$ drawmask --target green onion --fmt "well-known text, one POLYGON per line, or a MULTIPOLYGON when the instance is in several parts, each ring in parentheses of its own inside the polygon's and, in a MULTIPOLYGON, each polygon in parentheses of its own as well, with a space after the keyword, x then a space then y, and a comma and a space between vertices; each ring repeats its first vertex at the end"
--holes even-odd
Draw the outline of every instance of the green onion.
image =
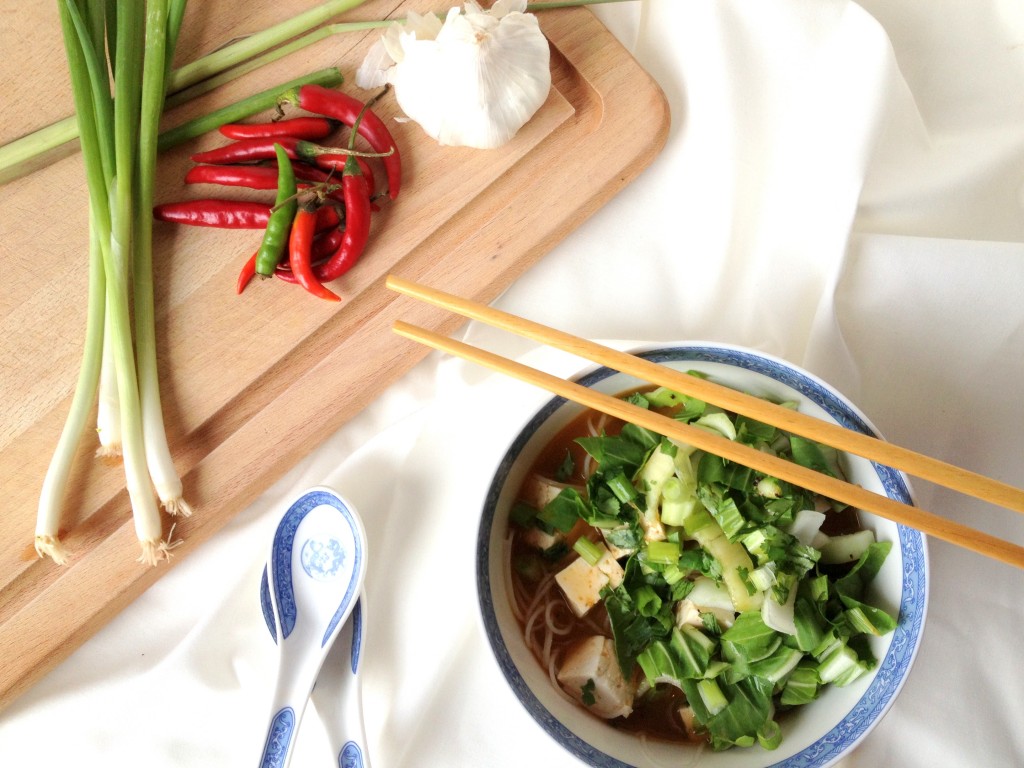
POLYGON ((695 685, 700 696, 701 702, 709 714, 713 716, 725 709, 728 705, 728 701, 718 684, 714 679, 701 679, 695 685))
POLYGON ((661 599, 651 586, 646 584, 639 587, 634 591, 633 596, 636 606, 636 610, 641 616, 652 617, 656 616, 660 613, 663 603, 661 599))
POLYGON ((165 93, 168 26, 168 5, 166 0, 149 0, 140 115, 138 188, 135 203, 134 293, 135 335, 145 455, 151 478, 163 507, 171 514, 191 515, 191 507, 184 501, 182 484, 173 464, 163 423, 157 363, 153 282, 152 277, 152 218, 159 124, 165 93))
POLYGON ((685 490, 684 486, 678 477, 673 476, 664 481, 661 491, 663 501, 676 501, 682 498, 685 490))
POLYGON ((673 565, 678 563, 681 551, 680 546, 677 542, 667 541, 652 541, 647 544, 646 552, 648 561, 655 564, 664 565, 673 565))
POLYGON ((604 548, 584 536, 580 536, 574 544, 573 548, 588 565, 595 566, 601 560, 606 551, 604 548))
POLYGON ((764 591, 768 589, 776 583, 775 565, 772 561, 755 569, 749 573, 749 579, 756 590, 760 591, 764 591))
POLYGON ((97 391, 102 353, 105 306, 105 279, 97 226, 92 215, 90 221, 90 241, 88 306, 83 357, 69 413, 59 438, 57 447, 44 479, 38 507, 39 511, 35 536, 35 549, 40 556, 49 556, 58 564, 66 563, 67 555, 58 538, 59 514, 76 449, 83 436, 97 391))
POLYGON ((170 458, 160 405, 153 318, 152 254, 151 218, 159 120, 162 115, 168 67, 169 40, 176 40, 185 0, 125 0, 116 4, 98 0, 60 0, 58 7, 72 85, 90 204, 90 277, 85 350, 75 395, 40 494, 36 531, 36 550, 59 563, 67 560, 57 535, 69 467, 98 389, 102 450, 112 450, 120 433, 125 482, 142 551, 141 561, 153 564, 166 557, 171 544, 164 539, 157 495, 171 513, 189 513, 189 507, 181 498, 181 484, 170 458))
MULTIPOLYGON (((404 23, 404 19, 391 19, 325 24, 328 20, 362 4, 366 0, 330 0, 257 33, 225 46, 176 70, 170 70, 171 56, 166 57, 168 94, 174 95, 233 70, 231 77, 239 76, 336 34, 386 27, 404 23)), ((79 136, 80 125, 74 115, 44 127, 0 147, 0 185, 39 169, 58 157, 58 151, 79 136)), ((167 25, 167 52, 174 52, 184 11, 185 0, 170 0, 167 25)), ((578 6, 606 4, 624 0, 569 0, 527 5, 529 12, 578 6)), ((90 7, 103 12, 103 3, 89 2, 90 7)))
POLYGON ((770 720, 757 734, 758 741, 762 747, 767 750, 772 750, 776 749, 781 745, 782 739, 782 730, 780 725, 774 720, 770 720))
POLYGON ((225 124, 238 121, 257 113, 271 108, 277 105, 282 94, 306 84, 315 84, 329 87, 337 85, 342 82, 343 76, 339 69, 331 67, 283 83, 173 128, 160 135, 158 147, 161 151, 168 149, 216 129, 225 124))
MULTIPOLYGON (((103 333, 103 340, 97 412, 97 433, 100 445, 96 452, 97 457, 119 459, 122 449, 122 439, 120 415, 120 405, 118 396, 113 348, 110 333, 103 333)), ((110 324, 109 304, 105 316, 105 323, 110 324)))
MULTIPOLYGON (((111 215, 111 245, 105 262, 111 315, 108 330, 112 335, 122 430, 122 453, 127 489, 131 502, 137 537, 142 547, 141 561, 155 563, 166 544, 162 539, 162 526, 148 472, 138 377, 132 339, 131 298, 132 249, 139 246, 133 241, 135 221, 135 180, 139 167, 140 112, 145 66, 156 44, 153 40, 151 26, 159 26, 161 36, 165 34, 166 2, 157 1, 152 4, 161 8, 164 14, 143 14, 145 3, 138 0, 117 3, 114 73, 114 122, 115 176, 113 180, 111 215)), ((159 85, 163 87, 164 62, 162 56, 159 60, 159 85)), ((136 280, 151 279, 151 275, 135 275, 136 280)))
POLYGON ((615 473, 610 475, 606 478, 608 486, 617 499, 622 503, 626 503, 637 497, 637 492, 631 482, 621 470, 615 473))

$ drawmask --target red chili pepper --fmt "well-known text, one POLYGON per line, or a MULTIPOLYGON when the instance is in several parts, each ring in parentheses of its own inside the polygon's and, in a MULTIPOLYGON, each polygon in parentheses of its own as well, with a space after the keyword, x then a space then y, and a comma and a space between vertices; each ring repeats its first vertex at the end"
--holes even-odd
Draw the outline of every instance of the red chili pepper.
POLYGON ((300 140, 292 137, 257 137, 240 140, 202 152, 192 154, 191 159, 197 163, 222 164, 243 163, 276 158, 275 144, 280 144, 286 151, 291 160, 299 159, 296 153, 296 146, 300 140))
MULTIPOLYGON (((339 120, 348 125, 353 125, 365 106, 357 99, 343 92, 315 85, 309 84, 300 87, 296 96, 298 106, 310 112, 339 120)), ((365 110, 358 128, 358 133, 368 142, 375 152, 381 154, 390 153, 382 158, 387 173, 388 183, 388 195, 393 199, 398 196, 401 180, 401 159, 397 146, 390 132, 380 118, 370 110, 365 110)))
POLYGON ((238 278, 236 286, 236 293, 241 294, 250 281, 255 277, 256 271, 256 261, 258 252, 256 250, 243 266, 238 278))
POLYGON ((219 129, 220 133, 228 138, 235 139, 264 138, 268 137, 306 139, 315 140, 324 138, 334 132, 340 125, 339 121, 321 117, 306 116, 269 122, 244 124, 236 123, 222 125, 219 129))
MULTIPOLYGON (((324 148, 301 140, 297 145, 297 152, 301 158, 307 158, 294 163, 297 175, 301 178, 312 181, 321 181, 325 183, 338 183, 348 155, 344 154, 323 154, 324 148)), ((371 166, 364 157, 356 156, 360 169, 367 178, 371 191, 371 198, 376 191, 374 175, 371 166)))
MULTIPOLYGON (((218 166, 234 166, 238 164, 276 159, 275 143, 280 144, 291 160, 317 164, 323 170, 342 169, 347 155, 341 154, 324 154, 324 148, 310 141, 290 138, 252 138, 238 141, 203 152, 192 155, 193 162, 218 166)), ((186 183, 200 183, 213 178, 246 178, 243 168, 258 168, 262 166, 245 166, 234 171, 220 174, 213 170, 196 170, 207 166, 200 165, 190 170, 186 176, 186 183)), ((363 157, 357 159, 364 174, 373 179, 372 169, 363 157)), ((316 169, 307 166, 306 172, 308 180, 319 181, 312 172, 316 169)), ((296 177, 303 178, 297 166, 296 177)), ((276 186, 276 178, 270 188, 276 186)), ((371 189, 375 189, 375 184, 371 184, 371 189)), ((238 186, 251 186, 245 183, 238 186)), ((211 183, 228 183, 212 181, 211 183)))
POLYGON ((320 232, 314 240, 311 250, 311 261, 315 264, 325 260, 340 246, 343 236, 343 229, 338 226, 326 232, 320 232))
MULTIPOLYGON (((343 171, 349 155, 343 154, 318 154, 315 159, 316 164, 325 171, 343 171)), ((370 193, 371 200, 376 192, 376 184, 374 175, 371 167, 363 157, 357 157, 356 159, 363 174, 366 178, 370 193)), ((337 174, 333 177, 337 179, 337 174)))
MULTIPOLYGON (((337 227, 326 232, 319 233, 313 242, 311 249, 310 260, 316 274, 316 269, 330 257, 340 245, 343 237, 343 230, 337 227)), ((289 283, 297 282, 287 262, 283 262, 277 266, 276 276, 289 283)))
POLYGON ((238 229, 259 229, 265 227, 269 219, 271 206, 266 203, 247 201, 215 199, 199 199, 161 204, 154 207, 154 217, 161 221, 198 226, 238 229))
MULTIPOLYGON (((247 201, 216 199, 200 199, 160 204, 154 207, 154 217, 162 221, 197 226, 237 229, 261 229, 266 227, 270 217, 271 205, 266 203, 247 201)), ((340 217, 338 212, 333 206, 325 205, 316 210, 316 231, 323 231, 340 225, 340 217)))
MULTIPOLYGON (((319 233, 313 240, 310 252, 310 259, 312 266, 316 267, 323 263, 339 246, 343 236, 341 228, 335 228, 325 232, 319 233)), ((237 281, 237 293, 241 294, 247 285, 256 276, 256 264, 257 250, 247 261, 243 266, 237 281)), ((277 266, 275 274, 286 282, 293 283, 298 281, 286 262, 277 266)))
POLYGON ((317 277, 324 283, 338 278, 349 270, 358 261, 364 250, 369 237, 371 213, 370 193, 365 177, 360 173, 358 165, 353 163, 346 166, 342 181, 345 201, 345 225, 341 245, 322 267, 317 270, 317 277))
MULTIPOLYGON (((196 165, 189 169, 184 180, 186 184, 211 184, 242 187, 260 190, 276 189, 278 182, 278 169, 275 165, 196 165)), ((308 189, 311 184, 332 184, 332 174, 325 170, 296 162, 293 167, 296 178, 300 180, 299 189, 308 189)), ((340 189, 335 189, 327 195, 342 200, 342 195, 340 189)), ((341 180, 334 176, 334 183, 338 184, 341 180)))
POLYGON ((317 279, 314 274, 311 262, 311 248, 316 225, 317 216, 315 211, 305 206, 301 206, 293 222, 289 242, 289 264, 292 272, 301 286, 314 295, 325 300, 340 301, 340 297, 322 285, 317 279))
POLYGON ((332 205, 324 205, 316 209, 315 226, 315 231, 319 232, 338 227, 341 222, 341 218, 337 209, 332 205))
POLYGON ((277 167, 260 166, 207 165, 198 165, 189 169, 184 178, 184 184, 197 184, 201 183, 243 187, 255 189, 276 189, 278 176, 277 167))

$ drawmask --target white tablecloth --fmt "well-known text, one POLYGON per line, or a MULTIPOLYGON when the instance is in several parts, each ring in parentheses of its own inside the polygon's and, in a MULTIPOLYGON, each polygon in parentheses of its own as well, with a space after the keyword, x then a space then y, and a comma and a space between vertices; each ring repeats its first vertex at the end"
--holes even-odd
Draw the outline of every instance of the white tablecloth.
MULTIPOLYGON (((1024 485, 1021 395, 1024 374, 1024 5, 1017 0, 635 0, 596 11, 665 89, 674 118, 667 147, 650 169, 516 282, 497 303, 502 308, 585 336, 611 340, 712 340, 746 345, 787 358, 831 382, 855 400, 889 439, 1017 485, 1024 485)), ((503 683, 477 620, 473 562, 478 509, 489 475, 517 423, 547 395, 433 354, 166 576, 0 716, 0 765, 254 766, 262 743, 273 653, 256 598, 265 551, 286 497, 316 483, 333 484, 357 505, 369 528, 369 641, 363 675, 368 739, 376 768, 459 768, 579 765, 532 721, 503 683)), ((896 705, 844 766, 1024 766, 1021 572, 932 540, 930 617, 916 665, 896 705)), ((948 517, 1024 543, 1021 517, 917 481, 918 503, 948 517)), ((506 355, 522 355, 556 373, 571 373, 579 362, 473 324, 463 334, 506 355)), ((324 729, 310 710, 300 730, 294 766, 331 765, 324 729)))

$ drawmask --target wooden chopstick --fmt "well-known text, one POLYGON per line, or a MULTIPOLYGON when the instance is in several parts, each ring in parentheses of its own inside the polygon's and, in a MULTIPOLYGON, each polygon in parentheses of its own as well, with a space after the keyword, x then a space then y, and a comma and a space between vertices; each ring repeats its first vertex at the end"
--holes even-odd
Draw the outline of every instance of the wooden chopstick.
POLYGON ((814 417, 644 359, 445 292, 390 275, 386 283, 390 289, 462 315, 511 332, 634 376, 652 384, 663 386, 745 416, 904 472, 913 476, 1020 513, 1024 513, 1024 490, 885 441, 814 417))
POLYGON ((675 439, 819 494, 913 528, 947 542, 1017 567, 1024 568, 1024 548, 1014 544, 868 490, 690 425, 674 420, 615 397, 557 377, 399 320, 393 324, 393 330, 400 335, 542 388, 567 399, 675 439))

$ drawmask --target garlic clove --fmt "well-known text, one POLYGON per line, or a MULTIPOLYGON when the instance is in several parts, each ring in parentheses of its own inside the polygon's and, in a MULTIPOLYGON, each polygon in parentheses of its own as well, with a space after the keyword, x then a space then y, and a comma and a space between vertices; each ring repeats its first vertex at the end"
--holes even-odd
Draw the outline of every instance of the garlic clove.
POLYGON ((442 27, 442 20, 435 14, 421 14, 410 10, 404 24, 396 24, 388 28, 382 36, 371 47, 356 73, 356 83, 360 88, 369 89, 380 87, 388 83, 391 70, 404 56, 400 35, 411 33, 418 39, 433 40, 437 37, 442 27))

